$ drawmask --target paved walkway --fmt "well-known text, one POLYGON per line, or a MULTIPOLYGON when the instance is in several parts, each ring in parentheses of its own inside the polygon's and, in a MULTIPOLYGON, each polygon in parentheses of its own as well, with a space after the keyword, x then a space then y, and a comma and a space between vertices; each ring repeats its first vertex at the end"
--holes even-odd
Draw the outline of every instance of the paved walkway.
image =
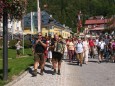
POLYGON ((40 70, 38 68, 38 73, 37 77, 32 77, 31 73, 33 69, 33 67, 31 67, 26 75, 18 81, 12 85, 10 86, 115 86, 115 63, 104 63, 98 64, 96 59, 90 59, 90 61, 88 65, 85 64, 81 67, 77 65, 76 66, 76 62, 74 62, 71 64, 67 63, 69 62, 64 61, 62 62, 61 75, 52 75, 52 73, 51 64, 47 63, 45 67, 45 72, 43 76, 42 77, 39 73, 40 70))

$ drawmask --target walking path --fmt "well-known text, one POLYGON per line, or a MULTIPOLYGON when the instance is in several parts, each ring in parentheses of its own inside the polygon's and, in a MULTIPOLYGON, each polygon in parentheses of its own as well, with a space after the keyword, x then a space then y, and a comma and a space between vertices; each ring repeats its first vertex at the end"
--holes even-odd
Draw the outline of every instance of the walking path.
POLYGON ((45 72, 43 76, 42 77, 39 73, 40 69, 38 69, 38 73, 37 77, 32 77, 31 73, 33 69, 33 67, 31 67, 26 75, 15 83, 11 85, 12 84, 8 85, 5 86, 115 86, 115 63, 104 63, 98 64, 96 59, 90 59, 90 61, 88 65, 85 64, 81 67, 77 65, 76 66, 76 62, 74 62, 71 64, 67 63, 69 62, 64 61, 62 62, 61 75, 52 75, 51 63, 50 65, 50 63, 46 63, 45 70, 45 72))

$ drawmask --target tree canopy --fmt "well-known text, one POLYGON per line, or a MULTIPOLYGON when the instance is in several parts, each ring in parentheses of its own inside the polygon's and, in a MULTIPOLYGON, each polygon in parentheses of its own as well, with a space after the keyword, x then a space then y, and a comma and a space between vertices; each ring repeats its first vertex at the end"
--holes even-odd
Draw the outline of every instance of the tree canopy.
POLYGON ((1 19, 3 15, 3 11, 6 11, 8 13, 8 17, 12 19, 22 19, 24 12, 25 14, 27 2, 26 0, 0 0, 0 19, 1 19))
MULTIPOLYGON (((115 0, 39 0, 40 2, 40 6, 41 10, 46 10, 49 14, 53 14, 52 15, 55 19, 61 23, 66 25, 72 28, 76 28, 77 18, 77 16, 79 12, 80 10, 82 14, 81 20, 82 18, 83 24, 84 22, 87 18, 88 18, 92 16, 96 16, 103 15, 105 17, 107 17, 115 14, 115 0), (44 8, 44 5, 46 5, 48 6, 44 8)), ((22 11, 24 7, 24 5, 22 3, 18 4, 20 6, 16 6, 18 5, 13 2, 19 3, 18 2, 23 2, 23 1, 25 2, 26 0, 4 0, 8 2, 10 2, 10 12, 11 16, 13 13, 13 17, 18 18, 16 17, 21 17, 22 13, 23 13, 22 11), (16 9, 18 8, 19 10, 16 9)), ((28 13, 32 11, 37 11, 37 0, 27 0, 27 9, 27 13, 28 13)), ((4 6, 0 4, 0 9, 0 15, 2 15, 2 9, 1 7, 4 6)), ((2 1, 5 1, 3 0, 1 0, 1 1, 0 3, 2 3, 2 1)))

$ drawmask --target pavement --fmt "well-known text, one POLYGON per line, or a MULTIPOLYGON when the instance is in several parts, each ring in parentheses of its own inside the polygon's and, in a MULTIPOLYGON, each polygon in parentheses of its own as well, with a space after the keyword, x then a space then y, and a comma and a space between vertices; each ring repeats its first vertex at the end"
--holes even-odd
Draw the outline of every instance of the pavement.
POLYGON ((28 71, 27 71, 15 80, 4 86, 115 86, 115 63, 108 63, 104 62, 100 64, 97 61, 99 60, 95 59, 89 59, 89 63, 87 65, 85 64, 84 63, 82 67, 81 67, 76 64, 76 61, 74 61, 74 62, 70 64, 68 61, 64 60, 62 63, 61 71, 61 75, 52 75, 52 71, 53 71, 51 67, 51 64, 50 63, 46 63, 45 70, 45 72, 43 76, 39 75, 40 69, 38 69, 38 73, 36 77, 32 77, 32 76, 31 72, 32 74, 33 67, 30 67, 28 71))

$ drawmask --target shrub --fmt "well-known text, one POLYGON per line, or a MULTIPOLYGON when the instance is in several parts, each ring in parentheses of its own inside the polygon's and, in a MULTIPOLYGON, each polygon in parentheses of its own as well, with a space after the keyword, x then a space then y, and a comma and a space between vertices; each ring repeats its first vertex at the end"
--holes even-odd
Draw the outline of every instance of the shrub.
MULTIPOLYGON (((9 43, 9 48, 11 49, 15 49, 16 48, 15 45, 17 42, 17 40, 11 40, 9 43)), ((30 48, 31 44, 32 43, 28 40, 24 40, 24 48, 30 48)), ((23 41, 21 41, 21 46, 23 46, 23 41)))
POLYGON ((30 48, 31 46, 31 42, 28 40, 24 40, 24 48, 30 48))
POLYGON ((10 40, 9 44, 9 48, 14 49, 16 48, 15 45, 17 42, 17 40, 10 40))
POLYGON ((0 47, 4 46, 3 45, 3 41, 4 40, 0 39, 0 47))

